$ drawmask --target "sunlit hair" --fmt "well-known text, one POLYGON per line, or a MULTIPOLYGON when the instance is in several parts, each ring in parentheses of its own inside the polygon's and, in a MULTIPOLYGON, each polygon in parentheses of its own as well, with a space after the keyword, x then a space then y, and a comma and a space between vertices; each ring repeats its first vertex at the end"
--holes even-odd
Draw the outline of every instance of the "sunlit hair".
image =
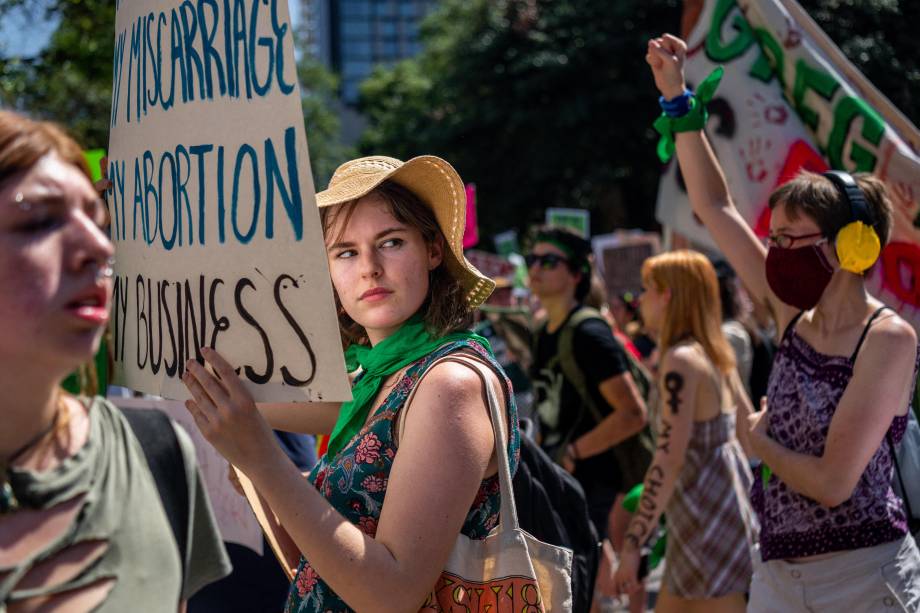
POLYGON ((678 250, 664 253, 645 259, 641 272, 644 285, 659 291, 670 290, 670 296, 661 319, 659 344, 662 354, 683 339, 692 338, 700 343, 707 355, 721 372, 726 373, 736 365, 734 355, 721 330, 721 307, 718 282, 713 266, 705 256, 697 252, 688 250, 678 250))
MULTIPOLYGON (((448 270, 445 259, 429 274, 429 286, 426 298, 421 308, 426 329, 433 336, 440 337, 452 332, 469 328, 473 321, 473 312, 465 297, 465 291, 460 283, 448 270)), ((408 189, 392 181, 385 181, 363 198, 378 195, 388 204, 390 214, 399 222, 419 231, 427 244, 440 243, 445 251, 450 248, 431 208, 408 189)), ((340 240, 361 199, 335 206, 325 207, 320 210, 323 231, 329 242, 336 242, 340 240), (330 238, 328 233, 337 227, 338 235, 330 238)), ((335 298, 340 328, 344 345, 369 343, 365 329, 346 313, 336 292, 335 298)))
MULTIPOLYGON (((770 197, 768 207, 772 210, 780 204, 784 205, 787 216, 793 221, 803 214, 815 221, 824 236, 831 240, 835 239, 838 231, 853 220, 850 205, 835 184, 822 175, 803 170, 792 179, 775 190, 770 197)), ((892 223, 892 207, 885 184, 877 178, 867 173, 854 173, 853 177, 865 198, 869 209, 876 222, 874 226, 883 248, 889 240, 892 223)))
POLYGON ((91 181, 91 175, 81 147, 58 125, 45 121, 36 121, 15 112, 0 110, 0 185, 15 174, 28 169, 50 152, 56 153, 63 161, 76 167, 91 181))

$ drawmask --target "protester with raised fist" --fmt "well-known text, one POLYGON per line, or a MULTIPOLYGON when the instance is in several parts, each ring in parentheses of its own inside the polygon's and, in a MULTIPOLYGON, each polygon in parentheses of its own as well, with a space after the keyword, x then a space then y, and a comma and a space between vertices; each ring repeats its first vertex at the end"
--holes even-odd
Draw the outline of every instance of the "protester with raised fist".
POLYGON ((904 504, 892 489, 893 455, 904 433, 918 364, 917 335, 911 326, 867 291, 864 278, 890 236, 892 209, 883 183, 869 175, 832 172, 821 175, 804 172, 772 193, 769 244, 762 244, 734 206, 718 162, 704 133, 705 103, 714 92, 719 72, 701 82, 695 94, 686 89, 684 78, 685 43, 669 34, 649 41, 647 55, 665 112, 655 125, 662 135, 658 153, 676 152, 693 209, 754 298, 770 306, 782 334, 762 409, 748 418, 747 436, 752 453, 764 461, 751 491, 761 525, 748 611, 916 611, 920 606, 920 554, 907 529, 904 504))

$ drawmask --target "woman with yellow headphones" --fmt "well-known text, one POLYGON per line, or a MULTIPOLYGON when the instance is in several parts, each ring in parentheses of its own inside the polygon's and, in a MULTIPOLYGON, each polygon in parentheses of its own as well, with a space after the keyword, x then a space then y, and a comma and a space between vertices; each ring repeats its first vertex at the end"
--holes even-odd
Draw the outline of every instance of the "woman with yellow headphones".
POLYGON ((867 175, 833 172, 822 175, 804 172, 772 193, 769 242, 765 247, 735 208, 718 162, 701 128, 706 116, 701 104, 712 94, 710 79, 700 86, 700 100, 685 88, 683 68, 687 45, 670 34, 649 41, 647 59, 662 97, 663 118, 655 125, 675 148, 693 209, 754 297, 770 305, 782 334, 762 410, 746 416, 747 428, 741 428, 752 452, 764 462, 750 494, 760 522, 759 552, 755 556, 748 611, 917 611, 920 607, 920 554, 907 528, 904 504, 891 488, 894 452, 904 434, 918 363, 917 335, 912 327, 865 289, 864 274, 875 262, 891 230, 891 205, 881 181, 867 175))

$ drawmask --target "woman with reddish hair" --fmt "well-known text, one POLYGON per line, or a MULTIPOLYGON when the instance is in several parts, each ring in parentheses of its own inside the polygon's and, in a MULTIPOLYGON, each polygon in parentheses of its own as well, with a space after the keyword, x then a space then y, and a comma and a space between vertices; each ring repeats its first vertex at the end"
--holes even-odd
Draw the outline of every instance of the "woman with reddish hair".
POLYGON ((646 475, 638 507, 629 525, 615 581, 621 593, 636 591, 641 548, 665 514, 667 529, 665 571, 656 611, 693 612, 743 611, 752 569, 751 557, 756 525, 747 496, 752 477, 736 434, 736 408, 748 413, 751 408, 736 370, 733 351, 721 331, 718 282, 708 258, 694 251, 673 251, 649 258, 641 268, 644 290, 639 304, 645 324, 657 337, 661 353, 658 381, 660 398, 656 450, 646 475))
POLYGON ((0 110, 0 288, 0 388, 4 393, 0 442, 0 611, 35 611, 42 610, 120 612, 130 610, 172 613, 185 610, 185 602, 199 587, 228 573, 229 565, 196 468, 195 451, 187 434, 172 424, 188 491, 184 506, 176 500, 174 508, 187 523, 185 548, 180 551, 143 450, 123 414, 103 398, 70 395, 59 384, 76 367, 93 359, 109 317, 114 247, 106 236, 107 210, 95 191, 80 147, 57 126, 0 110))

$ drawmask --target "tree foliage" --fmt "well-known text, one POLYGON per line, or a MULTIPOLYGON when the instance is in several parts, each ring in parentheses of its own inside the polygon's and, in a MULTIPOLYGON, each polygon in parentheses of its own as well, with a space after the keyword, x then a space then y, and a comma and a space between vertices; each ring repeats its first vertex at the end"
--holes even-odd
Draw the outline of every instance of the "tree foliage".
POLYGON ((915 126, 920 126, 920 56, 916 52, 917 48, 915 24, 920 23, 920 3, 915 0, 798 0, 802 6, 841 49, 851 62, 910 119, 915 126))
POLYGON ((301 101, 313 177, 317 191, 326 184, 337 166, 354 155, 352 148, 344 145, 340 140, 341 128, 339 117, 335 111, 338 104, 336 93, 338 85, 338 78, 312 56, 305 53, 298 60, 297 68, 299 81, 301 85, 301 101))
MULTIPOLYGON (((648 37, 680 29, 681 3, 677 0, 642 1, 576 0, 443 0, 441 8, 429 17, 422 30, 424 49, 419 57, 376 71, 362 87, 362 106, 371 121, 362 143, 363 150, 405 158, 424 153, 439 154, 452 162, 466 181, 477 183, 482 230, 489 233, 539 222, 547 206, 580 207, 592 210, 592 229, 596 234, 620 227, 655 228, 654 205, 661 168, 654 153, 656 136, 650 126, 658 112, 654 87, 643 57, 648 37)), ((918 63, 906 18, 916 17, 920 3, 892 0, 803 0, 803 5, 875 84, 917 123, 916 100, 920 99, 918 63)))
POLYGON ((87 147, 106 147, 108 140, 108 124, 111 99, 112 63, 114 43, 115 13, 113 0, 52 0, 48 2, 33 0, 0 0, 0 19, 13 8, 24 6, 35 15, 43 15, 47 19, 58 17, 59 25, 45 48, 34 58, 0 57, 0 102, 7 106, 28 112, 32 115, 62 123, 87 147))
POLYGON ((657 111, 652 81, 644 62, 645 41, 652 33, 676 29, 680 15, 678 2, 610 2, 605 0, 447 0, 423 25, 424 52, 417 58, 375 73, 362 88, 363 107, 372 125, 362 144, 363 149, 404 157, 425 153, 440 154, 453 163, 466 181, 475 182, 481 208, 480 221, 487 233, 540 221, 547 206, 583 207, 592 210, 593 225, 600 230, 614 226, 652 226, 654 222, 654 196, 659 174, 649 127, 657 111))

